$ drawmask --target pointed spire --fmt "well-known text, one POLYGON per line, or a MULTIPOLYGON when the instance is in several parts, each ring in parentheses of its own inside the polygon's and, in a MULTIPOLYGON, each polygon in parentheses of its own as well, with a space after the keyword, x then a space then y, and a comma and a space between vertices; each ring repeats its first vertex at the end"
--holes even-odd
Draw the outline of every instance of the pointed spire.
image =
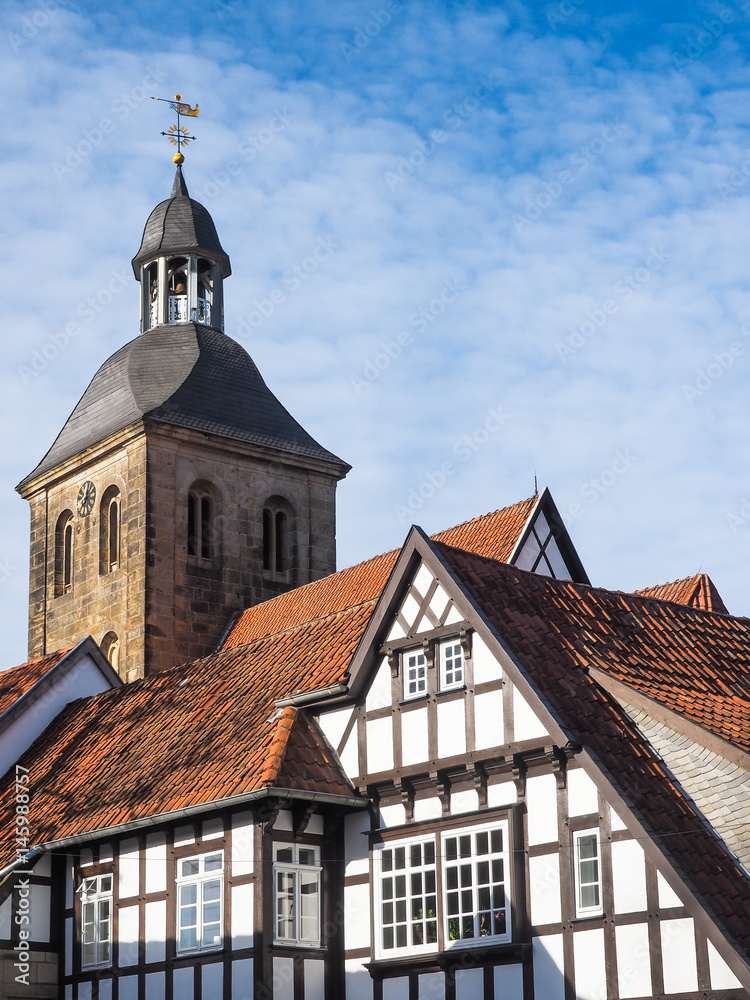
POLYGON ((182 172, 181 164, 177 164, 176 173, 171 195, 172 198, 180 196, 189 197, 188 190, 182 172))

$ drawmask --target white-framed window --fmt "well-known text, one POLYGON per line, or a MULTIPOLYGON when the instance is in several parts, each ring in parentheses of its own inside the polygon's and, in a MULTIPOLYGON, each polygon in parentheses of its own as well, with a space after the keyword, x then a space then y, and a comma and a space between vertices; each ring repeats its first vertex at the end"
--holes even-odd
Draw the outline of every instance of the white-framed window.
POLYGON ((400 952, 415 952, 435 950, 438 938, 438 903, 436 849, 435 836, 386 846, 377 850, 375 857, 378 882, 378 894, 380 911, 379 952, 383 957, 400 952))
POLYGON ((445 905, 444 926, 446 948, 462 942, 486 943, 490 941, 499 943, 510 940, 510 908, 508 830, 507 822, 442 834, 443 872, 445 905))
POLYGON ((455 637, 439 644, 438 650, 440 669, 440 689, 444 690, 462 686, 465 682, 464 653, 460 640, 455 637))
POLYGON ((600 839, 598 828, 573 832, 573 839, 577 916, 596 915, 602 913, 602 885, 600 839))
POLYGON ((221 948, 223 939, 223 852, 219 851, 177 860, 177 953, 182 953, 221 948))
POLYGON ((320 946, 320 852, 318 847, 298 844, 274 843, 274 856, 275 938, 277 943, 310 946, 320 946))
POLYGON ((427 664, 425 651, 421 648, 407 650, 402 653, 402 663, 404 698, 414 698, 427 692, 427 664))
POLYGON ((113 896, 113 875, 107 874, 84 878, 80 887, 81 901, 81 964, 83 968, 111 965, 112 918, 113 896))

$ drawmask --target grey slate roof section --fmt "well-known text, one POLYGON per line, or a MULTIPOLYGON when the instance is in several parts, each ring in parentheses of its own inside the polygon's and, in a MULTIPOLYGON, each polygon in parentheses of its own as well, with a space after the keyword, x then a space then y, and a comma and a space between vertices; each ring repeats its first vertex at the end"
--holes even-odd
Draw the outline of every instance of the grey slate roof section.
POLYGON ((644 711, 621 701, 621 705, 647 740, 662 758, 667 766, 708 822, 746 869, 750 869, 750 824, 746 821, 750 811, 750 773, 744 768, 685 736, 664 723, 651 717, 644 711))
POLYGON ((241 346, 224 334, 204 326, 190 323, 158 326, 125 345, 101 366, 47 454, 36 468, 19 485, 19 489, 35 477, 90 448, 138 420, 146 419, 261 446, 337 465, 336 474, 342 477, 351 467, 318 444, 287 411, 268 388, 251 358, 241 346))
POLYGON ((141 246, 132 263, 136 279, 140 279, 140 266, 157 255, 202 252, 221 263, 223 278, 231 274, 230 259, 222 247, 212 217, 205 207, 189 197, 180 166, 178 166, 171 197, 157 205, 151 213, 145 225, 141 246))

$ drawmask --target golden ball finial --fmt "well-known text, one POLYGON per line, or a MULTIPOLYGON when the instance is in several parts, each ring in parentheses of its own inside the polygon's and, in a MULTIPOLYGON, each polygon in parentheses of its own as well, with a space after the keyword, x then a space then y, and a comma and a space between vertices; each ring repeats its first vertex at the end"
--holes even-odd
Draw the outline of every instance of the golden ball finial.
POLYGON ((173 157, 173 162, 178 165, 181 165, 184 161, 184 155, 181 153, 176 153, 173 157))
POLYGON ((180 99, 181 101, 181 93, 180 95, 179 93, 175 95, 175 99, 179 101, 180 99))

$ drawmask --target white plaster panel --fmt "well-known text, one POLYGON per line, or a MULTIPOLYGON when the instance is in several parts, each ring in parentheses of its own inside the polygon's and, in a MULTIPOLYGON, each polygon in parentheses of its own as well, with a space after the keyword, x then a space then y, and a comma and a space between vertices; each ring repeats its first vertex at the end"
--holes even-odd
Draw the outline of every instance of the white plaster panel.
POLYGON ((203 840, 209 840, 222 838, 224 834, 224 828, 222 819, 218 817, 203 821, 202 826, 202 836, 203 840))
POLYGON ((113 994, 113 981, 110 979, 100 979, 99 984, 99 1000, 112 1000, 113 994))
POLYGON ((10 940, 11 936, 12 922, 12 898, 10 895, 0 906, 0 939, 5 940, 10 940))
POLYGON ((247 811, 233 815, 232 820, 232 846, 231 869, 233 875, 239 877, 252 874, 254 867, 254 850, 255 838, 253 816, 252 812, 247 811))
POLYGON ((377 720, 369 720, 366 724, 367 755, 367 764, 368 774, 393 769, 393 734, 391 717, 377 720))
POLYGON ((616 925, 615 930, 619 992, 621 1000, 649 996, 652 992, 650 953, 647 923, 626 925, 616 925))
POLYGON ((31 889, 30 902, 30 923, 29 928, 31 941, 40 942, 50 942, 51 890, 50 886, 32 885, 31 889))
POLYGON ((173 995, 180 1000, 193 1000, 194 994, 194 970, 192 967, 176 968, 173 975, 173 995))
POLYGON ((253 883, 232 886, 231 932, 233 949, 249 948, 254 946, 254 887, 253 883))
POLYGON ((715 990, 724 989, 739 989, 742 985, 711 942, 707 940, 708 948, 708 952, 711 988, 715 990))
POLYGON ((64 959, 65 975, 68 976, 72 974, 73 944, 73 918, 66 918, 65 923, 65 952, 64 959))
MULTIPOLYGON (((106 863, 114 860, 114 852, 112 844, 107 843, 99 846, 99 859, 100 863, 106 863)), ((39 876, 45 874, 43 871, 39 870, 39 865, 34 869, 39 876)), ((45 855, 43 860, 49 860, 49 856, 45 855)))
MULTIPOLYGON (((423 762, 428 760, 429 756, 428 745, 428 717, 426 707, 402 713, 401 720, 402 752, 402 762, 404 766, 423 762)), ((368 756, 370 747, 368 732, 368 756)))
POLYGON ((174 847, 180 847, 195 843, 195 836, 193 827, 190 825, 186 825, 175 828, 174 835, 174 847))
POLYGON ((80 863, 81 867, 84 867, 92 865, 94 860, 93 855, 93 850, 90 848, 83 848, 80 852, 80 863))
POLYGON ((527 780, 526 787, 528 819, 528 841, 530 845, 545 843, 558 842, 557 809, 557 789, 555 776, 550 774, 531 777, 527 780))
POLYGON ((464 699, 440 702, 437 707, 438 747, 438 758, 444 758, 466 753, 465 703, 464 699))
POLYGON ((555 934, 532 938, 532 953, 534 976, 535 997, 546 1000, 564 1000, 565 994, 564 962, 563 955, 563 939, 562 934, 555 934))
POLYGON ((223 1000, 224 996, 223 987, 223 963, 219 962, 202 966, 202 1000, 223 1000))
MULTIPOLYGON (((34 874, 41 877, 51 877, 51 854, 45 852, 38 860, 34 866, 34 874)), ((111 860, 111 856, 110 858, 106 860, 111 860)))
POLYGON ((304 959, 304 996, 305 1000, 325 1000, 325 966, 323 960, 313 959, 304 959))
POLYGON ((139 910, 138 906, 119 907, 119 967, 125 967, 137 964, 138 960, 139 928, 139 910))
POLYGON ((518 689, 513 687, 514 736, 515 742, 519 742, 539 738, 547 735, 547 730, 518 689))
POLYGON ((387 636, 387 641, 392 641, 404 638, 406 634, 398 621, 394 620, 387 636))
POLYGON ((610 823, 612 831, 618 831, 627 829, 626 824, 621 819, 614 809, 610 808, 610 823))
POLYGON ((344 748, 339 755, 339 760, 346 775, 351 779, 358 777, 360 773, 357 731, 355 727, 351 733, 344 748))
POLYGON ((598 813, 598 793, 596 785, 582 768, 576 768, 567 772, 568 806, 568 812, 570 816, 579 816, 598 813))
POLYGON ((347 708, 321 714, 317 719, 319 725, 326 738, 333 748, 337 749, 340 745, 353 712, 353 708, 347 708))
POLYGON ((419 822, 440 817, 442 814, 442 804, 439 797, 431 797, 427 798, 414 800, 414 821, 419 822))
POLYGON ((387 827, 401 825, 406 822, 406 816, 405 807, 400 803, 390 805, 380 806, 381 825, 387 827))
POLYGON ((254 989, 253 974, 253 958, 235 960, 232 964, 232 970, 231 974, 232 982, 232 989, 231 1000, 253 1000, 254 989))
POLYGON ((165 892, 167 885, 167 857, 166 838, 163 833, 155 833, 147 835, 145 855, 145 893, 165 892))
POLYGON ((663 920, 660 924, 664 984, 664 993, 696 992, 698 988, 697 963, 693 921, 692 917, 674 920, 663 920))
POLYGON ((370 947, 370 888, 368 884, 345 886, 344 891, 344 901, 345 923, 344 927, 345 947, 347 951, 370 947))
POLYGON ((487 790, 487 795, 488 807, 493 807, 516 803, 517 801, 517 790, 515 784, 512 782, 502 782, 495 784, 489 784, 487 790))
POLYGON ((463 617, 458 610, 454 604, 450 610, 444 623, 448 625, 457 623, 463 621, 463 617))
POLYGON ((529 858, 531 918, 532 925, 538 926, 545 924, 559 923, 561 919, 561 900, 559 854, 554 854, 529 858))
POLYGON ((323 816, 319 813, 314 813, 310 816, 306 831, 307 834, 315 836, 322 836, 324 833, 324 821, 323 816))
POLYGON ((476 749, 485 749, 502 745, 505 741, 504 730, 502 691, 493 691, 474 696, 475 730, 476 749))
POLYGON ((444 613, 449 602, 449 598, 442 586, 439 583, 430 601, 429 607, 434 615, 440 620, 444 613))
POLYGON ((411 632, 419 611, 419 606, 412 594, 407 594, 401 608, 401 616, 406 622, 409 627, 411 632))
POLYGON ((139 866, 140 858, 137 839, 129 839, 122 842, 120 846, 119 857, 119 899, 127 898, 139 895, 139 866))
POLYGON ((369 814, 363 810, 346 816, 344 828, 345 836, 345 874, 349 876, 369 874, 369 865, 368 840, 366 834, 370 827, 370 821, 369 814))
POLYGON ((392 695, 391 672, 387 658, 383 657, 375 673, 366 697, 365 707, 368 712, 387 707, 392 704, 392 695))
POLYGON ((415 587, 423 598, 427 593, 434 580, 434 576, 424 563, 421 563, 413 581, 415 587))
POLYGON ((274 992, 274 1000, 294 1000, 294 960, 291 958, 284 958, 274 957, 273 962, 274 992))
POLYGON ((679 897, 674 891, 660 872, 657 872, 658 899, 660 909, 665 909, 673 907, 681 907, 683 904, 679 897))
POLYGON ((346 1000, 372 1000, 373 994, 373 982, 368 970, 364 968, 362 963, 368 959, 361 960, 349 960, 345 962, 345 980, 346 1000))
POLYGON ((472 969, 456 970, 455 975, 455 994, 456 1000, 475 1000, 484 996, 484 974, 481 968, 472 969))
POLYGON ((78 1000, 91 1000, 92 996, 92 985, 91 981, 86 981, 78 983, 77 994, 78 1000))
POLYGON ((523 1000, 523 965, 501 965, 494 968, 494 1000, 523 1000))
POLYGON ((74 862, 71 855, 67 855, 65 865, 65 902, 66 908, 72 908, 74 900, 74 862))
POLYGON ((573 934, 576 1000, 601 1000, 607 996, 605 955, 604 948, 604 928, 577 932, 573 934))
POLYGON ((145 925, 145 946, 146 963, 165 961, 166 941, 166 900, 146 903, 144 919, 145 925))
POLYGON ((409 979, 405 977, 401 978, 387 979, 383 981, 383 1000, 409 1000, 409 979))
POLYGON ((472 636, 472 647, 471 654, 473 667, 474 683, 479 684, 502 678, 502 669, 499 663, 482 638, 475 632, 472 636))
POLYGON ((119 1000, 138 1000, 138 976, 121 977, 118 981, 118 994, 119 1000))
POLYGON ((645 853, 639 843, 635 840, 628 841, 615 841, 611 845, 615 913, 641 912, 647 910, 645 853))
POLYGON ((165 1000, 166 982, 166 977, 165 972, 160 972, 150 973, 145 976, 145 1000, 165 1000))
POLYGON ((292 811, 288 809, 281 809, 279 811, 274 824, 274 829, 292 833, 293 827, 293 822, 292 811))
POLYGON ((479 800, 477 791, 473 789, 466 789, 450 793, 450 810, 451 814, 457 814, 479 810, 479 800))
POLYGON ((444 1000, 445 996, 445 975, 440 971, 435 973, 429 973, 418 976, 418 996, 419 1000, 444 1000))

